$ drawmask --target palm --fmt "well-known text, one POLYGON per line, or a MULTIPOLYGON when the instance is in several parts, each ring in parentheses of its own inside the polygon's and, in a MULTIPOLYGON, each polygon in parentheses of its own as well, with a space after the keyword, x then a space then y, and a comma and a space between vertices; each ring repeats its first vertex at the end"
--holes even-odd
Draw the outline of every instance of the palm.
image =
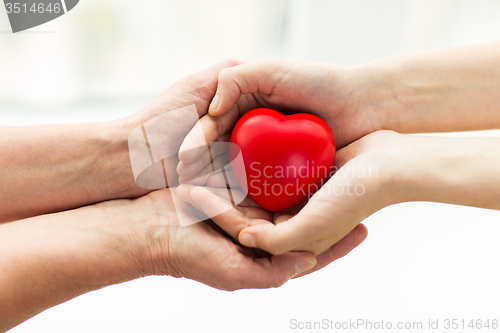
POLYGON ((179 207, 174 205, 175 189, 167 189, 153 192, 138 200, 152 204, 153 208, 149 227, 152 240, 152 253, 156 259, 155 264, 157 274, 166 274, 178 277, 187 277, 219 289, 233 290, 245 287, 263 288, 272 286, 276 287, 284 283, 295 274, 285 267, 296 259, 304 258, 305 254, 291 253, 274 257, 258 250, 254 251, 236 244, 228 237, 224 236, 222 231, 210 221, 199 223, 185 227, 180 227, 177 215, 179 207))
MULTIPOLYGON (((241 231, 246 228, 254 226, 263 227, 273 227, 285 222, 294 216, 299 212, 303 205, 300 205, 288 210, 282 212, 276 213, 269 212, 257 206, 254 202, 247 198, 238 206, 233 207, 231 203, 217 195, 217 189, 184 184, 179 186, 178 191, 181 198, 209 216, 213 216, 212 220, 232 238, 237 240, 241 231)), ((326 238, 306 244, 293 249, 295 251, 306 251, 318 254, 316 267, 311 272, 320 269, 335 260, 345 255, 362 242, 366 236, 367 232, 365 226, 361 224, 350 233, 350 234, 340 241, 326 238)))

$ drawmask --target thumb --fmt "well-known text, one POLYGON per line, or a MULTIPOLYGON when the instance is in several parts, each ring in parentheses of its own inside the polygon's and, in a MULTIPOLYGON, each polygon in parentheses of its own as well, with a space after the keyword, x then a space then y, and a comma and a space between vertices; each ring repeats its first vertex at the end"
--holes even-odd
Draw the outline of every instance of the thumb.
POLYGON ((364 210, 358 209, 356 197, 346 196, 336 194, 336 189, 341 188, 343 193, 347 193, 347 188, 351 186, 349 178, 338 171, 309 201, 299 213, 288 220, 277 224, 266 224, 250 226, 242 230, 238 237, 240 244, 250 247, 256 247, 276 255, 297 249, 301 249, 311 244, 326 239, 330 239, 332 243, 336 243, 351 231, 362 220, 368 216, 364 210))
POLYGON ((275 255, 282 254, 305 246, 310 243, 325 237, 324 233, 326 232, 331 221, 329 212, 331 207, 324 207, 330 205, 321 201, 314 201, 311 199, 305 207, 296 215, 287 221, 276 224, 262 224, 250 226, 242 230, 237 238, 242 245, 261 249, 275 255))
POLYGON ((219 74, 219 80, 216 94, 211 103, 209 109, 210 116, 220 116, 230 111, 238 101, 242 95, 254 93, 258 92, 269 95, 274 91, 277 84, 286 76, 287 70, 288 62, 284 61, 270 60, 264 60, 251 63, 247 63, 229 68, 223 69, 219 74))

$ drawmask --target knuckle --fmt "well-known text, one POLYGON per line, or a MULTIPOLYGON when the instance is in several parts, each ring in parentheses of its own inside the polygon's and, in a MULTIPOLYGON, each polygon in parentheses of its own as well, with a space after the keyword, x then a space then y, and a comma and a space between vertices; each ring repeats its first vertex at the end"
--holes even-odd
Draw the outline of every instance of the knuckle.
POLYGON ((183 85, 192 86, 195 84, 197 84, 201 83, 200 80, 200 74, 198 73, 193 73, 177 81, 175 84, 179 85, 183 85))
POLYGON ((370 136, 379 139, 384 139, 399 135, 398 133, 392 130, 378 130, 380 131, 376 131, 370 134, 368 135, 370 136))
POLYGON ((241 60, 236 58, 229 58, 224 60, 224 63, 232 67, 235 66, 239 65, 244 63, 245 62, 241 60))
POLYGON ((263 242, 263 246, 266 250, 268 252, 274 255, 278 255, 283 253, 285 251, 282 251, 283 247, 282 245, 276 237, 266 237, 263 242))
POLYGON ((233 69, 231 68, 225 68, 221 70, 219 74, 219 83, 229 80, 230 80, 233 69))
POLYGON ((216 134, 217 133, 219 133, 219 135, 224 132, 224 128, 225 126, 223 119, 220 117, 212 117, 214 124, 216 134))
POLYGON ((280 287, 286 283, 289 280, 285 275, 281 274, 273 274, 271 280, 270 288, 276 288, 280 287))

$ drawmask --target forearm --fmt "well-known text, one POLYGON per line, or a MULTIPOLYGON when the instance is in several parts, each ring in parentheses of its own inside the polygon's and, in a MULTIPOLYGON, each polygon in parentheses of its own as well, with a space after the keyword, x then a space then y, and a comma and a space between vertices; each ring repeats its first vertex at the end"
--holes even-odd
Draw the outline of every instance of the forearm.
POLYGON ((66 301, 86 292, 139 277, 144 274, 145 262, 149 251, 146 247, 148 242, 143 238, 145 225, 141 215, 134 209, 129 200, 119 200, 66 212, 42 216, 0 225, 0 303, 0 332, 4 331, 48 308, 66 301))
POLYGON ((110 199, 134 197, 141 194, 141 190, 135 185, 129 159, 126 133, 118 122, 98 123, 32 126, 26 127, 0 127, 0 149, 2 153, 0 160, 0 223, 52 212, 56 212, 110 199))
POLYGON ((462 205, 500 210, 500 158, 500 138, 444 138, 422 137, 411 137, 409 142, 412 148, 400 153, 402 161, 396 178, 400 181, 401 188, 405 188, 405 201, 429 201, 462 205))
POLYGON ((364 112, 376 113, 380 129, 388 129, 404 133, 461 131, 500 128, 500 41, 485 44, 451 48, 427 52, 389 57, 357 67, 360 72, 362 91, 359 108, 364 112))

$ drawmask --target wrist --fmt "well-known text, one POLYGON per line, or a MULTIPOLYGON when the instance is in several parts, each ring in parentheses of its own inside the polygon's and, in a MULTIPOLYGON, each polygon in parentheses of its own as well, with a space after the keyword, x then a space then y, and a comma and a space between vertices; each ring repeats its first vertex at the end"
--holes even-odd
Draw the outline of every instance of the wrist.
POLYGON ((108 200, 128 198, 136 198, 150 192, 136 185, 131 166, 128 145, 128 137, 132 130, 136 128, 129 118, 125 118, 101 124, 101 139, 105 148, 101 151, 101 157, 95 166, 101 170, 97 171, 104 177, 98 186, 102 200, 108 200))
POLYGON ((400 100, 405 93, 404 91, 405 87, 400 82, 400 73, 401 69, 396 62, 390 61, 392 58, 384 59, 352 67, 352 70, 356 73, 355 77, 359 88, 358 97, 358 111, 366 117, 371 120, 375 130, 394 130, 400 132, 399 127, 401 129, 400 118, 404 112, 406 105, 400 100))
MULTIPOLYGON (((77 246, 71 247, 68 243, 68 248, 61 246, 61 251, 79 258, 85 248, 85 263, 80 260, 79 267, 84 269, 78 275, 88 287, 97 286, 97 288, 155 274, 155 246, 151 244, 160 223, 153 202, 146 196, 134 200, 125 199, 119 200, 112 200, 66 212, 61 213, 61 218, 66 214, 65 222, 68 226, 67 235, 71 234, 70 229, 79 229, 73 234, 76 239, 70 241, 71 245, 81 243, 77 246), (84 225, 84 233, 80 230, 84 225), (68 224, 67 220, 74 222, 68 224)), ((49 223, 53 225, 58 224, 53 220, 49 223)), ((167 238, 162 239, 167 244, 167 238)))
MULTIPOLYGON (((152 255, 151 237, 154 228, 158 223, 156 214, 152 214, 154 208, 145 197, 136 200, 114 200, 105 202, 95 205, 95 212, 96 220, 102 220, 92 226, 95 232, 101 234, 102 247, 108 249, 108 253, 114 253, 111 257, 115 257, 112 261, 118 263, 119 269, 114 269, 110 271, 117 283, 154 274, 152 255)), ((103 261, 100 265, 105 267, 107 264, 103 261)))
MULTIPOLYGON (((70 211, 64 220, 68 225, 67 229, 63 228, 67 235, 73 235, 74 240, 68 236, 71 241, 65 246, 60 247, 69 257, 73 256, 75 262, 79 262, 78 266, 81 270, 78 275, 89 289, 93 286, 97 288, 123 282, 148 275, 148 254, 149 250, 147 239, 148 224, 147 215, 140 209, 148 207, 136 207, 135 201, 125 199, 108 201, 70 211), (83 225, 84 232, 81 231, 83 225)), ((52 219, 51 224, 55 226, 57 222, 52 219)), ((67 213, 63 212, 61 217, 67 213)))
POLYGON ((367 183, 371 186, 366 190, 374 195, 375 200, 372 200, 376 207, 375 211, 390 205, 410 201, 415 201, 417 196, 421 196, 417 191, 420 187, 420 179, 423 166, 421 164, 427 161, 423 158, 419 157, 419 150, 416 146, 415 137, 398 133, 391 131, 377 131, 363 138, 359 141, 360 151, 358 163, 362 166, 363 170, 362 176, 368 174, 371 179, 367 183))

